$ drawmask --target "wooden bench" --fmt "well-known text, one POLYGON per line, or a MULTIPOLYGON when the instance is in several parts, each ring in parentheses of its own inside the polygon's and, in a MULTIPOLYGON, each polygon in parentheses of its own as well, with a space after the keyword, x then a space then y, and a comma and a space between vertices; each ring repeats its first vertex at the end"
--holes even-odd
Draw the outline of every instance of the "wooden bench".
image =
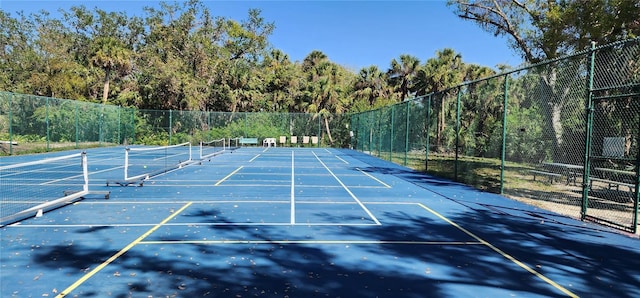
POLYGON ((635 190, 635 184, 620 181, 616 181, 607 179, 591 177, 589 181, 590 181, 590 185, 589 188, 592 189, 594 180, 595 181, 605 183, 607 184, 609 189, 613 189, 614 185, 617 192, 618 191, 620 186, 625 186, 629 188, 629 191, 633 193, 635 190))
POLYGON ((239 140, 239 144, 242 145, 257 145, 258 143, 258 139, 256 138, 240 138, 239 140))
POLYGON ((530 171, 533 175, 533 180, 536 181, 536 177, 539 176, 545 176, 549 178, 549 182, 552 183, 553 183, 555 177, 556 178, 559 180, 562 176, 561 174, 537 170, 530 170, 530 171))

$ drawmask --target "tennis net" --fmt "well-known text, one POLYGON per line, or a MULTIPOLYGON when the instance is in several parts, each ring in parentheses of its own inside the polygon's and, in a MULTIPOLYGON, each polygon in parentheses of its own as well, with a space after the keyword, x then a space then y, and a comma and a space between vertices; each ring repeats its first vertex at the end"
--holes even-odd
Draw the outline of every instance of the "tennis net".
POLYGON ((230 138, 229 141, 229 146, 228 144, 229 149, 234 150, 239 148, 240 146, 240 138, 236 137, 237 138, 230 138))
POLYGON ((136 183, 142 185, 144 181, 150 178, 184 166, 192 162, 192 147, 190 142, 186 142, 181 144, 156 147, 129 147, 125 149, 124 172, 124 176, 123 180, 115 180, 107 181, 107 186, 114 183, 124 186, 136 183))
POLYGON ((89 191, 89 177, 86 153, 79 153, 29 162, 0 166, 0 227, 34 216, 39 216, 48 211, 74 202, 91 193, 101 193, 108 199, 108 192, 95 192, 89 191))
POLYGON ((214 140, 207 142, 200 142, 200 158, 201 160, 212 157, 216 155, 221 154, 226 150, 226 140, 227 139, 223 138, 222 139, 214 140))

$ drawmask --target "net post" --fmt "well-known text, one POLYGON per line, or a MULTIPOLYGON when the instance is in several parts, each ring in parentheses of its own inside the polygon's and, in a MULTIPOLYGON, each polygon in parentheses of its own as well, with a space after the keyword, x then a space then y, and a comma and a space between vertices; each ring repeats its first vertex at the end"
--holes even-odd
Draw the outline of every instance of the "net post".
POLYGON ((82 152, 81 156, 81 160, 83 175, 83 181, 84 179, 83 187, 83 191, 88 192, 89 190, 89 186, 88 169, 87 156, 86 152, 82 152))
POLYGON ((129 161, 129 156, 130 148, 128 147, 126 148, 125 149, 125 153, 124 170, 124 179, 127 180, 129 179, 128 173, 129 161))

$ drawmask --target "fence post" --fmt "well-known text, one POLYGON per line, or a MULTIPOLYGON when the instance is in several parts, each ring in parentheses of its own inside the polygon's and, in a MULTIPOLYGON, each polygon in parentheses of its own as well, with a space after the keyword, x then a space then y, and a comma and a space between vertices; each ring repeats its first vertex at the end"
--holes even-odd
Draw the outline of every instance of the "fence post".
POLYGON ((50 140, 49 121, 49 97, 46 97, 45 107, 45 111, 46 131, 46 151, 49 152, 50 150, 50 140))
POLYGON ((430 127, 431 107, 432 93, 428 95, 426 110, 426 129, 425 127, 426 133, 425 155, 425 172, 427 172, 428 168, 429 153, 430 145, 430 127))
POLYGON ((595 62, 595 42, 591 42, 591 53, 589 62, 587 91, 586 112, 586 123, 585 140, 584 161, 582 193, 581 220, 584 220, 586 216, 588 206, 588 202, 590 173, 590 165, 591 147, 593 128, 594 107, 592 90, 593 90, 595 62))
MULTIPOLYGON (((319 114, 318 121, 318 137, 319 139, 322 132, 322 121, 324 116, 321 114, 319 114)), ((319 148, 320 146, 321 141, 318 141, 317 147, 319 148)), ((333 145, 332 143, 331 145, 333 145)))
POLYGON ((458 163, 459 155, 459 145, 460 123, 460 119, 461 115, 460 106, 462 90, 462 87, 459 87, 458 90, 457 94, 456 111, 455 142, 455 151, 454 174, 454 180, 458 182, 458 173, 459 161, 458 163))
POLYGON ((136 133, 135 118, 135 114, 137 110, 138 109, 132 108, 130 109, 131 113, 131 122, 130 122, 132 129, 132 144, 135 144, 136 140, 136 133))
POLYGON ((507 124, 508 102, 508 91, 509 75, 505 75, 504 82, 504 87, 503 110, 503 122, 502 141, 501 156, 500 179, 500 194, 504 194, 504 181, 505 167, 506 151, 507 129, 507 124))
POLYGON ((382 148, 382 132, 381 128, 382 116, 382 111, 383 107, 382 107, 377 110, 378 115, 377 119, 379 120, 377 121, 378 127, 377 132, 378 136, 377 157, 381 158, 382 156, 381 152, 382 148))
POLYGON ((13 111, 12 105, 15 94, 11 93, 9 97, 9 154, 13 156, 13 132, 12 128, 13 124, 13 116, 12 109, 13 111))
POLYGON ((80 148, 79 147, 79 105, 78 101, 75 101, 75 130, 76 138, 75 136, 76 142, 76 149, 80 148))
POLYGON ((412 101, 410 100, 406 102, 406 124, 405 143, 405 147, 404 162, 403 166, 407 166, 407 162, 409 146, 409 135, 410 115, 410 106, 412 101))
POLYGON ((393 162, 393 151, 394 135, 394 131, 395 113, 395 109, 396 105, 395 104, 391 106, 392 110, 391 111, 391 116, 390 135, 390 139, 389 150, 390 148, 389 157, 389 161, 393 162))
POLYGON ((119 144, 121 143, 121 106, 118 105, 117 108, 117 120, 118 130, 117 137, 116 141, 118 145, 119 144))
POLYGON ((172 145, 172 109, 170 109, 169 112, 169 144, 167 145, 172 145))

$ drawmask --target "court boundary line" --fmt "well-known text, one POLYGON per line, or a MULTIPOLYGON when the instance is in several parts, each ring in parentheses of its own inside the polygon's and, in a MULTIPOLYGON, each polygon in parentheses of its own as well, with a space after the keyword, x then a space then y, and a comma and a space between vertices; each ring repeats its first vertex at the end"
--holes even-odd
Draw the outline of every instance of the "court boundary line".
POLYGON ((360 206, 370 217, 377 225, 381 225, 381 224, 378 220, 371 212, 349 189, 326 165, 316 154, 313 150, 312 152, 313 154, 316 158, 322 165, 339 183, 360 206))
POLYGON ((223 178, 216 183, 215 182, 214 186, 218 186, 226 180, 228 179, 242 169, 245 166, 241 166, 239 167, 223 178))
POLYGON ((291 197, 290 202, 291 200, 290 211, 290 222, 292 225, 295 224, 295 176, 294 151, 291 151, 291 191, 290 195, 291 197))
POLYGON ((341 161, 346 164, 348 164, 350 163, 340 157, 336 155, 334 155, 335 157, 341 161))
MULTIPOLYGON (((167 223, 162 226, 180 227, 185 226, 200 226, 204 227, 211 226, 285 226, 296 226, 300 227, 305 226, 380 226, 373 223, 301 223, 291 224, 287 222, 241 222, 233 223, 219 222, 215 223, 189 222, 180 223, 167 223)), ((68 225, 60 224, 61 225, 53 224, 43 225, 39 224, 27 225, 16 225, 11 228, 76 228, 99 227, 147 227, 157 225, 154 223, 139 223, 137 224, 66 224, 68 225)))
POLYGON ((483 242, 473 241, 423 241, 397 240, 231 240, 227 239, 225 240, 158 240, 142 241, 138 244, 153 245, 157 245, 168 244, 172 245, 179 244, 207 244, 211 245, 224 244, 327 244, 325 245, 338 244, 365 245, 378 245, 382 244, 399 245, 483 245, 483 242))
POLYGON ((459 225, 453 221, 444 216, 432 209, 421 203, 418 203, 418 207, 419 206, 434 215, 471 237, 475 239, 484 245, 513 263, 517 265, 558 290, 567 295, 571 297, 580 297, 574 293, 532 268, 526 264, 520 261, 514 257, 472 232, 459 225))
POLYGON ((60 298, 64 297, 69 294, 82 284, 87 280, 107 266, 138 244, 147 237, 169 221, 175 217, 191 205, 191 203, 187 203, 179 209, 172 214, 167 217, 162 221, 137 238, 122 249, 92 270, 84 275, 79 279, 71 285, 57 295, 56 298, 60 298))
POLYGON ((392 188, 392 187, 384 182, 368 173, 364 172, 363 170, 358 167, 356 169, 362 173, 363 174, 369 177, 383 185, 387 188, 392 188))

